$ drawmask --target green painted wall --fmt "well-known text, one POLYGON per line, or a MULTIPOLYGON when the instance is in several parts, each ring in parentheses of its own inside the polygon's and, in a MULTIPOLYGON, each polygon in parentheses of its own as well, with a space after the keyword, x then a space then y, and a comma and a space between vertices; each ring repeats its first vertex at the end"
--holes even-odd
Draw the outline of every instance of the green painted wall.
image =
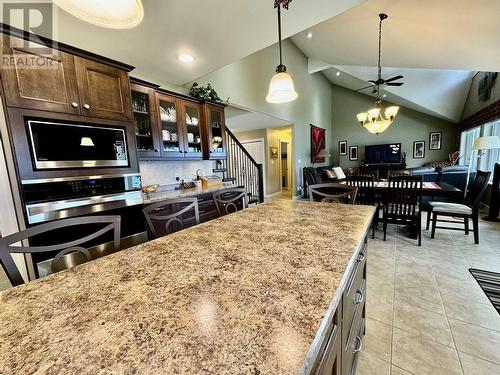
MULTIPOLYGON (((332 96, 333 103, 332 107, 333 129, 330 139, 333 145, 332 161, 343 168, 356 168, 364 158, 364 146, 368 145, 392 143, 402 143, 402 149, 407 155, 407 166, 412 167, 417 167, 428 161, 441 160, 446 160, 451 152, 455 152, 457 131, 456 124, 406 108, 401 107, 394 123, 385 132, 378 135, 372 134, 363 128, 356 120, 356 114, 368 110, 374 106, 374 99, 367 95, 361 94, 339 86, 333 85, 332 96), (349 156, 339 156, 338 141, 347 141, 348 146, 359 145, 359 154, 358 161, 349 161, 349 156), (429 133, 436 131, 443 131, 442 149, 430 151, 428 143, 429 133), (413 141, 426 141, 425 159, 413 159, 413 141)), ((390 105, 387 101, 383 105, 390 105)))
MULTIPOLYGON (((293 129, 294 181, 294 186, 301 185, 303 167, 310 165, 310 123, 327 129, 327 138, 332 134, 332 98, 331 83, 321 74, 309 74, 307 70, 307 57, 289 40, 284 40, 283 49, 284 62, 293 78, 299 97, 295 102, 283 104, 270 104, 265 101, 270 80, 278 63, 277 45, 271 46, 234 63, 224 67, 196 80, 199 84, 211 83, 223 100, 230 98, 230 102, 247 109, 272 115, 288 121, 293 125, 293 129)), ((327 147, 331 153, 332 144, 327 141, 327 147)))
POLYGON ((486 107, 492 104, 498 100, 500 100, 500 76, 497 76, 497 78, 491 92, 491 96, 489 100, 485 102, 480 102, 478 95, 478 88, 480 80, 484 77, 483 72, 478 72, 474 77, 472 81, 470 89, 466 101, 462 115, 462 120, 467 118, 486 107))

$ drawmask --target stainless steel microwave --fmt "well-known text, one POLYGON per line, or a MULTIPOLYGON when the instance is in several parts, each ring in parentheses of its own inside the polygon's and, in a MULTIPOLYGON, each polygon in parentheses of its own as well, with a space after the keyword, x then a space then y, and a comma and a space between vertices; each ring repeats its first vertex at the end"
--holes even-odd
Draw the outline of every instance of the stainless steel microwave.
POLYGON ((36 169, 88 168, 105 167, 128 167, 129 163, 125 129, 118 127, 105 127, 100 125, 80 124, 40 120, 27 120, 27 126, 33 163, 36 169))

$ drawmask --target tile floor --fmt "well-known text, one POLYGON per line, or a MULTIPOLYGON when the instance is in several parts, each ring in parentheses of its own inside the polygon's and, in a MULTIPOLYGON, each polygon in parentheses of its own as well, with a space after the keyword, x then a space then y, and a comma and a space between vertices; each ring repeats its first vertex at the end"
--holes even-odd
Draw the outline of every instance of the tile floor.
POLYGON ((375 240, 369 242, 367 309, 367 327, 363 350, 356 375, 500 375, 500 317, 468 271, 472 267, 500 272, 500 224, 480 220, 480 245, 474 245, 472 232, 469 236, 457 231, 437 230, 435 239, 430 240, 430 231, 423 231, 422 247, 416 246, 416 242, 406 237, 403 227, 392 226, 386 242, 382 240, 382 231, 377 231, 375 240))

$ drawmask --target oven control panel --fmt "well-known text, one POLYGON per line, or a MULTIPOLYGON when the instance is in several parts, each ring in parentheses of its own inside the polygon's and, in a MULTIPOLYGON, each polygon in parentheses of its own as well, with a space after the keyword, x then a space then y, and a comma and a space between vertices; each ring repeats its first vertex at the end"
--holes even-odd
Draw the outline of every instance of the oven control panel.
POLYGON ((125 176, 111 177, 101 176, 93 178, 84 178, 76 179, 72 178, 66 179, 58 179, 35 181, 23 182, 23 197, 26 204, 30 204, 44 202, 65 200, 93 196, 99 196, 111 194, 122 193, 141 190, 141 180, 140 175, 127 175, 125 176))

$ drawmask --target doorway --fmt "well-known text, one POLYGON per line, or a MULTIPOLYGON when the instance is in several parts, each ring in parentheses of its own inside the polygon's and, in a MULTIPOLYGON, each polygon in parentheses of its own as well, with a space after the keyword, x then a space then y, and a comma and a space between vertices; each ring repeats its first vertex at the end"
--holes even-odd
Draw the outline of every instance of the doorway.
POLYGON ((264 139, 260 138, 256 139, 241 141, 240 142, 256 162, 263 165, 263 174, 264 182, 263 180, 264 192, 264 197, 266 194, 266 174, 265 153, 264 139))
POLYGON ((288 142, 281 141, 280 143, 281 155, 281 189, 284 190, 289 190, 289 154, 288 150, 289 144, 288 142))

